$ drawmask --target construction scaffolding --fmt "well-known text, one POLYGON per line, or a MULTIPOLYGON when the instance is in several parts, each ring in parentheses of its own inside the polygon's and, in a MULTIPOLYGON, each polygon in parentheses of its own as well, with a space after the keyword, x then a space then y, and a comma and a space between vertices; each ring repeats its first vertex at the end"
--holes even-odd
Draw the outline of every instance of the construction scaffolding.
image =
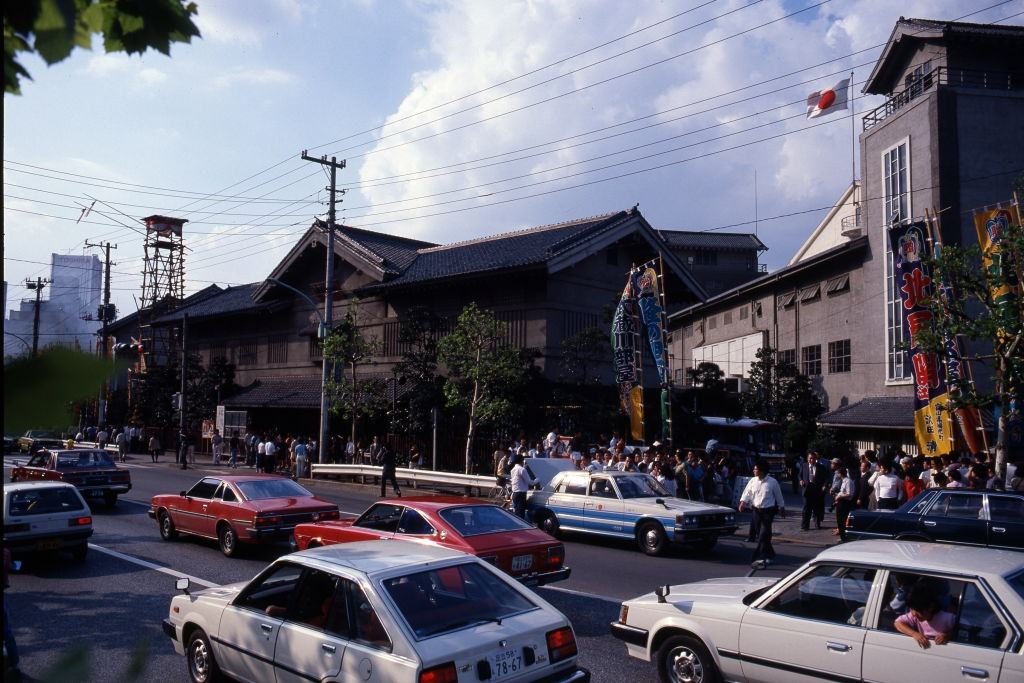
POLYGON ((144 244, 144 263, 142 292, 139 311, 139 340, 142 350, 138 372, 145 373, 148 367, 166 364, 177 355, 176 336, 171 329, 156 330, 153 325, 154 320, 178 307, 184 299, 184 254, 183 225, 188 220, 156 215, 143 218, 146 229, 144 244))

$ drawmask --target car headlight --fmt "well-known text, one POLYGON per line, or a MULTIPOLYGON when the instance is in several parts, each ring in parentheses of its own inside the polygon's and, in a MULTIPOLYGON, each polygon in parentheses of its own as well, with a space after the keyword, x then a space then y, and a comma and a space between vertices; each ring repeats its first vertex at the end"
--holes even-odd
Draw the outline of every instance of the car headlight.
POLYGON ((727 514, 725 517, 725 523, 727 524, 731 524, 735 523, 735 514, 727 514))
POLYGON ((685 527, 688 526, 696 526, 698 522, 697 517, 692 515, 680 515, 676 517, 676 525, 685 527))

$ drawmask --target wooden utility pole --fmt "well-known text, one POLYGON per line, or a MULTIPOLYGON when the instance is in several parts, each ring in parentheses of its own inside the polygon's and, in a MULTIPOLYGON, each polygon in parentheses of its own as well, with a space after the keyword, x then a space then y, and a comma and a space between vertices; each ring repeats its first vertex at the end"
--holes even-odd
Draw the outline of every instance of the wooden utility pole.
MULTIPOLYGON (((328 160, 326 156, 318 158, 309 156, 305 149, 301 156, 302 160, 313 162, 329 168, 330 174, 328 226, 327 252, 326 256, 324 328, 319 334, 322 343, 330 333, 333 323, 334 254, 335 223, 336 217, 336 199, 338 192, 336 185, 336 171, 346 167, 346 160, 337 161, 334 156, 328 160)), ((330 364, 327 354, 323 354, 322 364, 321 411, 319 443, 317 462, 322 464, 326 462, 330 420, 327 392, 330 364)))
MULTIPOLYGON (((105 270, 103 303, 98 312, 98 317, 101 322, 101 357, 106 359, 109 352, 107 326, 113 319, 113 311, 110 303, 111 279, 111 248, 116 249, 118 245, 113 245, 109 242, 96 244, 86 241, 85 246, 89 248, 99 248, 105 250, 105 270)), ((98 424, 103 425, 106 421, 106 402, 107 386, 106 379, 103 380, 98 405, 98 424)))
POLYGON ((34 282, 28 279, 26 281, 26 288, 30 290, 35 290, 35 295, 33 325, 32 350, 32 357, 38 356, 38 349, 40 318, 41 295, 44 288, 51 283, 50 279, 38 277, 34 282))

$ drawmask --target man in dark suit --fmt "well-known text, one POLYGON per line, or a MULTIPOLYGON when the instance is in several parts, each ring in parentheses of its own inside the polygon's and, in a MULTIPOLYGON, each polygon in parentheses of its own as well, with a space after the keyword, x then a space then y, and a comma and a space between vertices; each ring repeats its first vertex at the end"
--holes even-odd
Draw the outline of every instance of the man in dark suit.
POLYGON ((813 451, 808 454, 806 466, 802 470, 800 483, 803 490, 804 503, 803 507, 801 528, 809 531, 811 515, 815 518, 816 528, 820 530, 824 514, 824 508, 825 496, 830 474, 827 467, 819 463, 819 454, 813 451))
POLYGON ((374 442, 379 444, 376 455, 377 460, 376 463, 382 467, 381 480, 381 497, 386 496, 386 484, 390 482, 397 497, 401 497, 401 492, 396 477, 396 457, 386 443, 379 442, 375 436, 374 442))

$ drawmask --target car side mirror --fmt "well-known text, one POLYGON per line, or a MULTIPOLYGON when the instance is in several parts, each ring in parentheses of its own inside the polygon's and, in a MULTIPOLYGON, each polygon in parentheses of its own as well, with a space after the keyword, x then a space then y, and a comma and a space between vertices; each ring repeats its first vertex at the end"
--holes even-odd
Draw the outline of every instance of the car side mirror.
POLYGON ((184 491, 180 491, 179 496, 181 497, 185 497, 186 495, 186 491, 182 490, 184 491))
POLYGON ((670 592, 670 586, 666 584, 667 585, 658 586, 655 590, 656 595, 659 603, 666 603, 666 597, 670 592))
POLYGON ((187 595, 190 595, 189 589, 190 587, 190 578, 184 577, 177 579, 176 584, 176 589, 182 592, 187 595))

